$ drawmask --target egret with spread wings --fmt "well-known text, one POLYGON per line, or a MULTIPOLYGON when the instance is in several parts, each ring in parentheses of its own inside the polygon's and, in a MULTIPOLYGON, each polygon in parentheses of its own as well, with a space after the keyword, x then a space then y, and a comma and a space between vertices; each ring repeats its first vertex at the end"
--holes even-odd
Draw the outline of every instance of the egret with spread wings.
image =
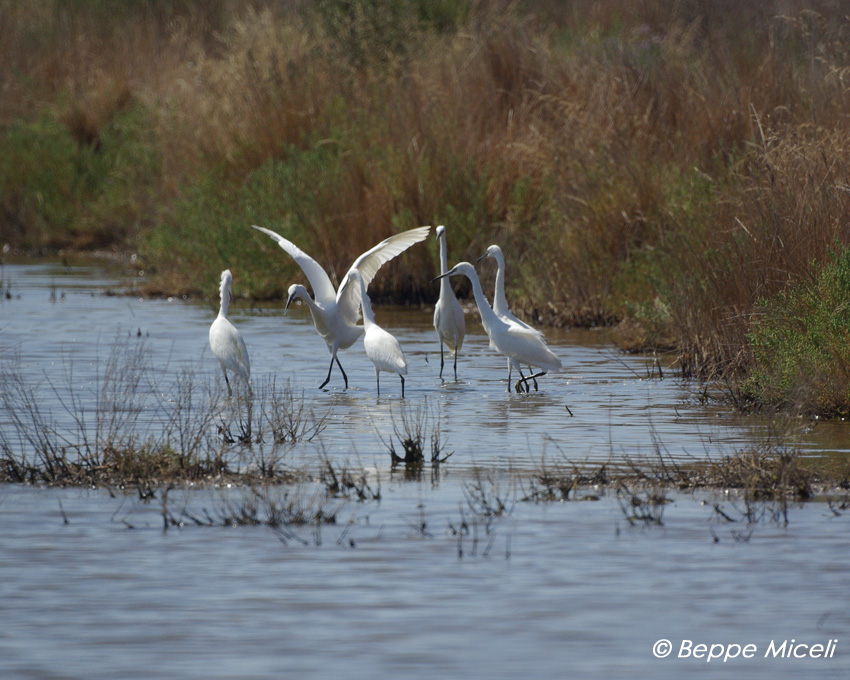
POLYGON ((364 333, 364 327, 358 324, 361 305, 361 288, 351 275, 353 270, 359 270, 365 289, 372 280, 381 266, 401 253, 414 244, 426 239, 430 226, 412 229, 389 237, 358 257, 343 279, 338 291, 334 287, 329 276, 317 262, 291 242, 273 231, 255 225, 251 226, 269 236, 296 261, 307 277, 313 292, 312 299, 304 285, 294 284, 289 288, 286 309, 296 299, 302 300, 310 310, 317 333, 324 339, 331 354, 331 360, 327 378, 319 387, 323 388, 330 380, 334 362, 338 365, 348 389, 347 376, 338 359, 338 351, 349 347, 364 333))

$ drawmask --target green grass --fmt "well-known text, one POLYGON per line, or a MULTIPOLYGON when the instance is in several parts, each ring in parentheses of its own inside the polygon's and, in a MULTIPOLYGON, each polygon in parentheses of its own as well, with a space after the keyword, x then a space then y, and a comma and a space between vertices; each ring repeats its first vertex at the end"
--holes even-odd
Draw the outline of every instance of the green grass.
POLYGON ((0 237, 25 247, 125 248, 127 242, 148 220, 147 214, 155 192, 157 180, 157 150, 147 131, 149 127, 148 113, 139 107, 119 112, 87 141, 75 137, 68 125, 48 113, 31 122, 18 121, 0 133, 0 201, 8 218, 0 227, 0 237))
POLYGON ((176 290, 197 295, 204 295, 216 290, 220 272, 226 268, 232 268, 243 292, 248 291, 256 298, 280 297, 299 271, 298 266, 264 235, 250 228, 253 223, 271 229, 294 241, 307 252, 318 252, 316 229, 321 218, 318 206, 324 192, 332 191, 334 175, 340 172, 340 155, 333 145, 325 145, 302 151, 292 148, 286 158, 269 160, 238 183, 223 177, 221 172, 210 171, 188 186, 170 214, 158 225, 144 234, 139 250, 144 261, 151 263, 157 280, 164 282, 165 290, 176 290))
POLYGON ((834 254, 834 259, 821 267, 813 267, 818 273, 814 280, 789 287, 758 305, 759 317, 748 337, 753 355, 754 367, 741 385, 742 397, 752 402, 777 408, 829 415, 850 416, 850 250, 843 248, 834 254))

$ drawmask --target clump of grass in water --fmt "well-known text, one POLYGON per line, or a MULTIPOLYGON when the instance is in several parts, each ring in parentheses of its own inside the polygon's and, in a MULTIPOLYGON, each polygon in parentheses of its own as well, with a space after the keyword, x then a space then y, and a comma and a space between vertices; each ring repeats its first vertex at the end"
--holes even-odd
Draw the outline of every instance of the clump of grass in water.
POLYGON ((671 501, 664 494, 663 490, 657 487, 652 487, 639 490, 621 480, 617 487, 616 496, 618 504, 626 520, 633 526, 640 524, 647 526, 654 525, 663 526, 663 517, 665 505, 671 501))
POLYGON ((216 430, 223 411, 215 390, 197 380, 196 368, 182 367, 170 385, 156 384, 148 344, 128 335, 117 337, 106 360, 98 364, 90 390, 79 390, 73 362, 69 360, 61 377, 45 374, 44 385, 25 382, 20 370, 20 359, 5 361, 0 372, 0 401, 12 427, 0 429, 0 472, 4 481, 46 484, 152 488, 161 483, 197 482, 212 483, 228 478, 249 481, 254 478, 285 481, 292 476, 281 467, 280 447, 315 438, 323 430, 327 415, 318 416, 286 387, 281 393, 273 381, 259 389, 256 432, 259 442, 271 431, 272 447, 259 447, 253 458, 244 457, 245 447, 233 450, 216 430), (60 417, 44 407, 41 390, 49 391, 61 407, 60 417), (247 465, 244 470, 234 469, 234 463, 247 465), (144 412, 147 425, 140 420, 144 412))
MULTIPOLYGON (((459 505, 460 519, 457 525, 449 521, 447 527, 449 535, 456 538, 458 558, 463 558, 465 554, 465 541, 471 541, 469 552, 470 556, 475 557, 479 554, 480 533, 482 532, 487 544, 481 552, 481 557, 489 557, 495 543, 498 521, 512 513, 516 504, 514 484, 516 480, 512 476, 507 491, 504 490, 497 477, 492 473, 483 474, 482 469, 476 469, 472 480, 463 486, 465 505, 459 505)), ((505 558, 510 559, 510 536, 506 539, 505 558)))
POLYGON ((219 502, 210 509, 205 507, 198 511, 189 511, 188 498, 176 511, 170 510, 168 497, 173 487, 167 488, 162 495, 163 531, 173 527, 180 528, 190 524, 202 527, 228 527, 249 526, 271 528, 284 544, 292 540, 306 545, 310 542, 299 535, 299 530, 309 526, 313 528, 313 544, 321 545, 321 526, 335 524, 342 504, 330 502, 328 497, 320 487, 309 488, 308 484, 283 485, 265 483, 261 484, 250 484, 242 489, 230 490, 220 495, 219 502))
POLYGON ((381 497, 380 476, 376 477, 375 486, 370 485, 368 473, 364 469, 356 470, 344 464, 340 469, 335 468, 329 456, 324 454, 320 475, 320 480, 324 486, 328 495, 337 498, 355 498, 358 502, 371 501, 380 501, 381 497))
POLYGON ((621 510, 630 524, 661 525, 665 506, 667 490, 692 491, 699 489, 716 489, 738 492, 740 499, 726 515, 719 504, 714 505, 714 519, 722 517, 731 522, 730 513, 742 518, 747 526, 755 525, 764 516, 787 525, 789 502, 813 500, 817 486, 830 494, 834 488, 849 485, 850 473, 847 466, 836 468, 807 462, 800 450, 788 444, 784 435, 774 431, 765 441, 749 449, 737 451, 719 459, 682 463, 665 456, 659 450, 655 456, 642 459, 624 456, 622 464, 607 463, 598 467, 566 461, 554 466, 542 461, 540 469, 530 478, 530 489, 521 500, 535 502, 558 502, 599 497, 596 492, 613 490, 621 510), (590 490, 590 495, 579 495, 582 490, 590 490))
MULTIPOLYGON (((603 464, 595 469, 590 469, 571 462, 565 459, 560 464, 548 465, 545 456, 541 459, 540 468, 529 478, 529 491, 523 496, 522 501, 541 502, 560 502, 577 499, 577 493, 581 490, 608 485, 607 465, 603 464)), ((582 496, 583 500, 599 499, 595 494, 586 494, 582 496)))
POLYGON ((379 433, 379 437, 388 450, 393 468, 403 465, 407 478, 418 478, 425 466, 427 449, 432 470, 435 475, 439 474, 440 466, 451 457, 452 452, 446 453, 444 444, 441 440, 440 417, 426 399, 422 403, 415 406, 406 403, 402 406, 398 415, 391 414, 393 425, 393 435, 387 443, 379 433), (400 444, 402 456, 395 448, 394 440, 400 444))
POLYGON ((304 397, 304 389, 301 390, 300 395, 296 395, 288 380, 281 392, 277 388, 276 381, 273 377, 267 391, 270 396, 270 402, 267 408, 261 409, 270 430, 275 444, 310 442, 320 435, 326 427, 330 412, 319 415, 315 413, 313 407, 308 405, 304 397))

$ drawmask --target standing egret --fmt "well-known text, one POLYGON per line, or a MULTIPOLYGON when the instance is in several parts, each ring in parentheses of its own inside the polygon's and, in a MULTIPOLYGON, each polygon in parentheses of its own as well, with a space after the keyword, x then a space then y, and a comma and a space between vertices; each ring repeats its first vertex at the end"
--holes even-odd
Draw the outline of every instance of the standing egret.
MULTIPOLYGON (((503 320, 507 323, 523 328, 536 333, 542 337, 541 333, 516 317, 510 310, 506 301, 505 288, 505 261, 501 248, 495 244, 489 246, 484 254, 478 258, 478 262, 488 257, 495 259, 497 264, 497 269, 493 299, 493 311, 503 320)), ((508 381, 510 382, 511 372, 510 360, 508 363, 509 371, 508 381)), ((535 390, 537 389, 536 379, 533 379, 535 390)))
MULTIPOLYGON (((509 324, 498 316, 490 306, 481 286, 479 278, 472 264, 462 261, 446 273, 437 278, 449 277, 455 275, 466 275, 470 280, 482 323, 489 338, 491 346, 508 358, 509 366, 517 369, 521 377, 516 386, 516 392, 520 391, 519 384, 524 382, 527 392, 528 388, 527 382, 530 378, 526 378, 522 372, 521 365, 535 366, 544 370, 533 377, 540 377, 548 371, 559 370, 562 366, 561 361, 547 346, 539 333, 516 325, 509 324)), ((510 391, 510 382, 508 382, 508 391, 510 391)))
MULTIPOLYGON (((442 278, 440 285, 440 295, 434 311, 434 327, 437 332, 440 342, 441 359, 440 378, 442 379, 444 364, 443 344, 447 347, 450 355, 454 357, 454 376, 457 381, 457 358, 462 345, 465 333, 465 322, 463 310, 452 289, 449 278, 442 278)), ((444 274, 448 271, 447 257, 446 228, 442 225, 437 227, 436 236, 440 243, 440 273, 444 274)))
POLYGON ((351 282, 350 272, 355 269, 359 270, 365 289, 383 264, 400 254, 412 245, 425 239, 430 229, 427 225, 391 236, 358 257, 336 291, 327 273, 316 261, 292 243, 273 231, 255 225, 251 226, 269 236, 286 252, 292 257, 305 273, 313 290, 313 299, 302 284, 293 284, 289 290, 285 311, 296 297, 305 302, 309 307, 317 333, 324 339, 332 356, 328 374, 320 389, 329 382, 335 360, 343 376, 347 390, 348 386, 347 376, 338 359, 338 350, 350 347, 364 331, 363 325, 356 325, 360 315, 361 299, 361 288, 351 282))
POLYGON ((364 337, 364 348, 368 357, 375 367, 378 398, 380 394, 379 372, 383 371, 398 374, 401 380, 402 399, 404 396, 404 377, 407 373, 408 363, 396 338, 375 323, 373 310, 366 289, 366 285, 358 269, 352 269, 348 275, 360 289, 365 332, 364 337))
POLYGON ((227 375, 228 369, 244 381, 250 393, 250 363, 245 343, 239 332, 227 317, 230 302, 232 298, 232 274, 229 269, 222 272, 220 286, 220 298, 221 302, 219 314, 212 324, 209 331, 209 341, 212 352, 217 359, 223 371, 228 390, 228 394, 232 396, 232 389, 227 375))

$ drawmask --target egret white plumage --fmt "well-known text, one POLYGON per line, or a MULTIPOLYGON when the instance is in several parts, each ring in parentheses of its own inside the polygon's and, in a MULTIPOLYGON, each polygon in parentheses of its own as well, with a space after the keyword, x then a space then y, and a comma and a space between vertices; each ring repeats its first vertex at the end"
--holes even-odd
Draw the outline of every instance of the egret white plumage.
MULTIPOLYGON (((468 262, 460 262, 445 274, 441 274, 438 278, 448 277, 456 275, 465 275, 470 280, 482 323, 489 338, 491 346, 508 358, 509 366, 519 371, 521 377, 515 386, 518 393, 520 382, 524 383, 528 391, 527 381, 532 377, 526 378, 522 372, 521 365, 535 366, 544 370, 533 377, 539 377, 549 371, 559 370, 562 366, 561 361, 546 345, 540 334, 528 329, 508 323, 499 317, 490 306, 481 286, 479 278, 472 264, 468 262)), ((508 391, 510 391, 510 382, 508 382, 508 391)))
POLYGON ((238 330, 227 317, 230 302, 232 298, 232 284, 233 278, 230 269, 222 271, 220 286, 220 298, 221 302, 219 314, 212 324, 209 331, 209 341, 211 349, 222 369, 228 389, 228 393, 232 395, 232 390, 228 376, 228 370, 238 376, 250 390, 250 361, 245 343, 238 330))
POLYGON ((402 398, 404 398, 405 375, 408 369, 408 363, 396 338, 375 323, 374 315, 364 281, 358 269, 353 269, 348 274, 355 284, 359 286, 361 291, 361 301, 364 323, 364 348, 368 357, 375 367, 378 397, 380 394, 380 388, 379 375, 381 371, 399 374, 401 381, 402 398))
MULTIPOLYGON (((440 378, 442 379, 444 364, 443 344, 447 347, 450 355, 454 357, 454 376, 457 381, 457 358, 462 345, 465 333, 465 322, 463 310, 452 289, 449 278, 443 278, 440 283, 440 295, 434 311, 434 326, 440 341, 441 362, 440 369, 440 378)), ((446 229, 442 225, 437 227, 436 236, 440 243, 440 273, 444 274, 448 271, 447 256, 446 229)))
MULTIPOLYGON (((497 266, 493 299, 493 311, 504 321, 536 333, 542 337, 541 333, 516 317, 510 310, 506 299, 505 290, 505 260, 501 248, 497 245, 493 244, 488 247, 486 252, 482 256, 478 258, 478 262, 488 257, 495 259, 497 266)), ((511 373, 511 365, 508 361, 509 373, 508 380, 510 383, 511 373)), ((537 389, 536 379, 533 379, 535 389, 537 389)))
POLYGON ((426 226, 413 229, 391 236, 358 257, 343 279, 338 291, 336 291, 327 273, 316 261, 292 243, 275 232, 252 224, 252 227, 270 236, 286 252, 292 257, 305 273, 313 290, 313 299, 303 285, 297 284, 290 286, 286 309, 297 298, 305 302, 310 310, 317 333, 324 339, 332 356, 327 377, 319 387, 322 388, 329 382, 334 362, 338 365, 348 389, 347 376, 339 361, 337 354, 340 349, 348 349, 364 331, 364 327, 357 324, 360 316, 361 300, 361 287, 352 282, 351 272, 356 269, 360 273, 365 289, 383 264, 395 257, 414 244, 426 238, 431 227, 426 226))

